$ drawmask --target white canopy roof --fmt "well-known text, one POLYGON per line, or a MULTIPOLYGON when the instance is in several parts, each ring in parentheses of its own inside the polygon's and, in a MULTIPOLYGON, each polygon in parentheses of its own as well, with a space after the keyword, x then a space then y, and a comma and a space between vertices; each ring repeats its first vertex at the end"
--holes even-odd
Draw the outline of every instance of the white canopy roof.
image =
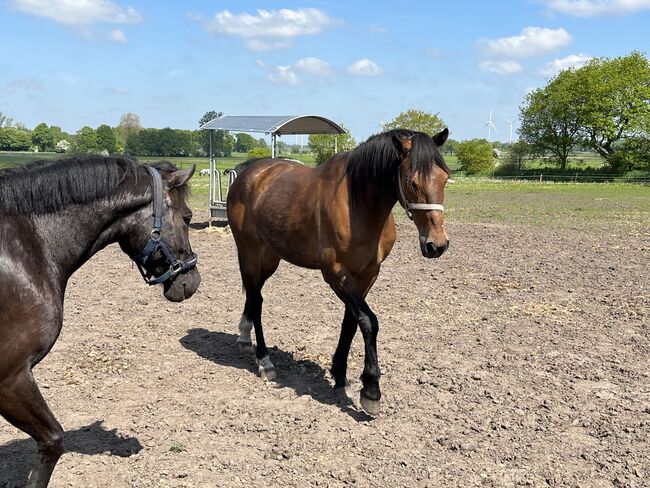
POLYGON ((221 130, 225 130, 233 132, 258 132, 276 135, 295 134, 342 134, 346 132, 336 123, 324 117, 315 115, 307 115, 297 116, 293 115, 291 116, 223 116, 212 120, 200 127, 200 129, 221 130))

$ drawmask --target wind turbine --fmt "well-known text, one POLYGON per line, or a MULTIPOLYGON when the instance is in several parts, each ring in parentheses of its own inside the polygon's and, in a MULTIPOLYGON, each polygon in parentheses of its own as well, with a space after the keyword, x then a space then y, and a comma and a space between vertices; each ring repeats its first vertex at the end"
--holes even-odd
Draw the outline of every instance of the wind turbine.
POLYGON ((509 124, 509 144, 512 144, 512 131, 513 121, 509 120, 510 119, 505 119, 509 124))
POLYGON ((488 142, 491 142, 491 129, 497 130, 492 121, 492 109, 491 109, 489 114, 489 118, 485 125, 488 129, 488 142))

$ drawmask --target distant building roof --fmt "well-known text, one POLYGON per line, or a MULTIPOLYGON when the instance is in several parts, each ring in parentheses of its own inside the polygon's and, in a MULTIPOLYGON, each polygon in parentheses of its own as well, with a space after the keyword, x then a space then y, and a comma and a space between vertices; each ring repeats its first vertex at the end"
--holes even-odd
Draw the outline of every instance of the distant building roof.
POLYGON ((290 134, 341 134, 346 133, 344 129, 333 121, 321 116, 311 115, 306 115, 298 116, 293 115, 289 116, 223 116, 212 120, 200 127, 201 129, 224 130, 235 132, 256 132, 281 135, 290 134))

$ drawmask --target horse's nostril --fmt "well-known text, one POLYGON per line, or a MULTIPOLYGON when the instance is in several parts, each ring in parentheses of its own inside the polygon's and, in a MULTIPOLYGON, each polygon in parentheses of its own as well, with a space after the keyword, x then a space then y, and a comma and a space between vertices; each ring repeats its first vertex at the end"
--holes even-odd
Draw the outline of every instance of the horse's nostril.
POLYGON ((436 246, 431 241, 427 241, 426 244, 426 250, 428 254, 433 254, 436 250, 436 246))

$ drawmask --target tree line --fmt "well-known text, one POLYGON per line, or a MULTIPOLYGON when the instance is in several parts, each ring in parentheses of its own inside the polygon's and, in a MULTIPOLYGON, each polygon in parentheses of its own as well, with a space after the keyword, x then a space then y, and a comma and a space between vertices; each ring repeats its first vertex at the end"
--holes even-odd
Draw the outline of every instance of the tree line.
MULTIPOLYGON (((85 126, 73 134, 67 133, 57 126, 41 123, 30 130, 0 112, 0 151, 27 151, 32 150, 40 152, 126 154, 137 156, 206 156, 210 149, 210 136, 207 130, 188 130, 168 128, 143 128, 138 115, 133 113, 124 114, 115 128, 104 123, 96 128, 85 126)), ((230 156, 233 151, 248 152, 256 148, 267 149, 268 145, 263 138, 257 139, 246 133, 233 135, 224 131, 214 131, 212 143, 213 154, 220 156, 230 156)), ((209 111, 199 120, 199 126, 221 115, 221 112, 209 111)))

